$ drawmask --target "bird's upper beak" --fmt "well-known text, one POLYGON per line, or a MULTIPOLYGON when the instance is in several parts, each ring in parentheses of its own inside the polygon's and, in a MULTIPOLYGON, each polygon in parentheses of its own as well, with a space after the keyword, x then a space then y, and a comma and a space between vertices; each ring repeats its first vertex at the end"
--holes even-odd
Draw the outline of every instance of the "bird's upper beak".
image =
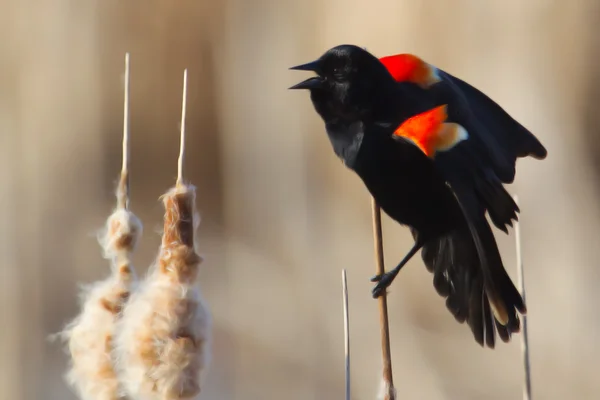
MULTIPOLYGON (((316 76, 307 79, 289 88, 290 89, 317 89, 322 87, 323 81, 322 77, 316 76)), ((313 71, 318 73, 320 65, 319 64, 319 59, 311 62, 304 64, 296 66, 289 68, 292 70, 313 71)))
POLYGON ((319 60, 316 60, 311 62, 292 67, 289 69, 294 70, 310 71, 317 72, 319 69, 319 60))

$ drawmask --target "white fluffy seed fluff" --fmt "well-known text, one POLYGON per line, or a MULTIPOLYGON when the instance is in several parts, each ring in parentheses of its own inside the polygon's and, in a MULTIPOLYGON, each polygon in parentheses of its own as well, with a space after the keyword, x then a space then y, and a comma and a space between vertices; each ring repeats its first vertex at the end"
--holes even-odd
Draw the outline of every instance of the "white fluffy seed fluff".
POLYGON ((135 400, 172 400, 193 399, 200 393, 205 372, 210 361, 211 316, 196 283, 198 267, 203 259, 196 253, 194 235, 199 219, 195 209, 195 187, 178 185, 163 196, 165 211, 163 236, 159 254, 147 277, 130 299, 119 323, 114 349, 120 378, 127 396, 135 400))
POLYGON ((67 350, 71 357, 69 370, 66 375, 67 382, 72 386, 82 400, 115 400, 121 398, 118 381, 111 356, 113 339, 116 323, 126 302, 136 282, 135 273, 131 265, 130 256, 136 245, 142 232, 142 224, 134 214, 124 209, 118 209, 108 219, 104 230, 99 240, 103 248, 105 257, 111 260, 112 273, 107 279, 83 287, 81 294, 82 311, 59 335, 67 344, 67 350))

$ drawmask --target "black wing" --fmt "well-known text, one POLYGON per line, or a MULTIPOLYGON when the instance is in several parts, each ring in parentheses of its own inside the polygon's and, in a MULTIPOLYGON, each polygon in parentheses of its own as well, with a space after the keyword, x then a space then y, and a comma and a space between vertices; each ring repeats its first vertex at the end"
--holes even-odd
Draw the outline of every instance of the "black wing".
POLYGON ((437 70, 442 80, 428 89, 422 89, 411 83, 399 82, 406 107, 401 111, 405 114, 415 115, 438 105, 447 104, 448 122, 458 123, 467 130, 469 137, 449 150, 438 152, 433 162, 452 190, 465 218, 465 223, 446 236, 427 243, 422 252, 423 259, 428 269, 434 273, 434 284, 439 294, 447 298, 446 304, 458 321, 467 321, 479 343, 494 347, 494 326, 504 341, 510 339, 510 334, 519 331, 520 325, 517 312, 526 313, 525 304, 504 268, 494 236, 485 216, 487 210, 493 223, 500 229, 507 232, 507 226, 517 219, 518 207, 502 184, 514 181, 516 160, 520 157, 530 156, 540 159, 546 158, 547 151, 534 136, 486 95, 459 79, 443 71, 437 70))
POLYGON ((505 183, 512 183, 515 175, 516 158, 529 156, 539 159, 544 159, 547 155, 547 151, 535 136, 521 124, 510 116, 503 108, 482 92, 458 78, 442 70, 437 70, 442 82, 433 86, 430 90, 441 92, 437 93, 437 97, 447 97, 449 117, 464 126, 472 137, 473 150, 481 153, 487 166, 491 167, 500 180, 505 183))
POLYGON ((478 342, 494 347, 493 325, 503 340, 508 340, 511 333, 519 331, 520 325, 517 312, 526 313, 526 307, 518 291, 505 271, 493 234, 485 216, 486 209, 493 223, 500 229, 507 232, 507 226, 517 219, 518 206, 502 185, 514 181, 516 159, 528 156, 540 159, 546 158, 547 151, 533 134, 512 118, 497 104, 484 94, 463 81, 439 70, 442 81, 431 88, 437 100, 446 102, 449 120, 460 124, 467 130, 469 137, 448 151, 436 153, 434 163, 451 188, 463 212, 469 230, 459 229, 445 240, 456 249, 454 257, 444 257, 444 252, 438 252, 435 258, 435 247, 423 251, 424 260, 432 269, 437 264, 445 266, 444 277, 454 293, 448 296, 447 304, 457 317, 466 318, 478 342), (443 262, 446 258, 453 262, 443 262))
POLYGON ((520 157, 531 156, 538 159, 546 158, 547 151, 535 136, 514 119, 496 103, 483 93, 461 80, 443 71, 438 70, 442 81, 430 88, 437 100, 448 104, 447 111, 449 120, 460 124, 468 131, 469 138, 448 151, 437 153, 435 160, 436 165, 452 186, 459 184, 473 189, 495 225, 506 233, 508 224, 512 226, 512 221, 517 219, 518 206, 504 188, 502 183, 510 183, 514 180, 516 160, 520 157))

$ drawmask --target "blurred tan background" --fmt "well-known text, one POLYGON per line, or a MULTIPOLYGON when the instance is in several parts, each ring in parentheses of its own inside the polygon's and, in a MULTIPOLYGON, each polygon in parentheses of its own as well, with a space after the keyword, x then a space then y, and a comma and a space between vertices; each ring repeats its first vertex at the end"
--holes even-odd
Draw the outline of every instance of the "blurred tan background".
MULTIPOLYGON (((348 268, 351 320, 353 399, 374 399, 379 387, 380 355, 377 304, 370 296, 373 261, 369 197, 359 180, 334 157, 322 126, 306 94, 286 90, 305 76, 286 68, 313 59, 332 46, 346 42, 364 46, 378 56, 409 51, 481 88, 538 135, 550 152, 547 161, 520 160, 517 180, 509 189, 521 198, 534 395, 538 399, 595 399, 600 388, 597 373, 600 354, 600 300, 598 176, 600 74, 597 63, 600 58, 600 5, 597 1, 503 0, 484 2, 468 0, 418 2, 405 0, 329 1, 232 0, 210 1, 106 0, 68 1, 3 0, 0 6, 0 262, 1 279, 0 399, 75 399, 62 379, 67 359, 60 346, 45 339, 77 314, 77 284, 104 278, 109 271, 94 236, 112 209, 121 153, 123 57, 131 52, 132 208, 145 224, 143 241, 136 255, 136 268, 142 275, 158 249, 162 210, 158 197, 175 182, 182 70, 189 67, 187 172, 198 189, 198 206, 203 218, 199 233, 205 257, 200 283, 215 318, 214 360, 203 399, 225 400, 302 399, 343 398, 343 331, 340 291, 340 269, 348 268)), ((456 324, 435 291, 420 258, 415 258, 392 287, 390 299, 393 365, 400 399, 518 399, 521 395, 522 372, 518 339, 493 351, 479 349, 466 326, 456 324)), ((386 262, 394 265, 412 244, 408 230, 384 219, 386 262)), ((498 235, 507 269, 516 280, 513 236, 498 235)))

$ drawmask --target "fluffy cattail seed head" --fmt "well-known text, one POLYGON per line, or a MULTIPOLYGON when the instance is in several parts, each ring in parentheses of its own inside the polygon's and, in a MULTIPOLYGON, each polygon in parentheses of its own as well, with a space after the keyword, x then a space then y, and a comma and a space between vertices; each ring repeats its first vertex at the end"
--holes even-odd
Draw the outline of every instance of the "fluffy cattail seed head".
POLYGON ((210 360, 211 316, 196 284, 198 267, 203 259, 196 253, 194 234, 198 216, 195 212, 195 190, 193 186, 178 185, 163 196, 163 203, 165 207, 164 229, 161 247, 156 261, 149 275, 129 301, 118 329, 115 352, 124 389, 129 397, 138 400, 174 400, 193 399, 200 393, 204 374, 210 360))

